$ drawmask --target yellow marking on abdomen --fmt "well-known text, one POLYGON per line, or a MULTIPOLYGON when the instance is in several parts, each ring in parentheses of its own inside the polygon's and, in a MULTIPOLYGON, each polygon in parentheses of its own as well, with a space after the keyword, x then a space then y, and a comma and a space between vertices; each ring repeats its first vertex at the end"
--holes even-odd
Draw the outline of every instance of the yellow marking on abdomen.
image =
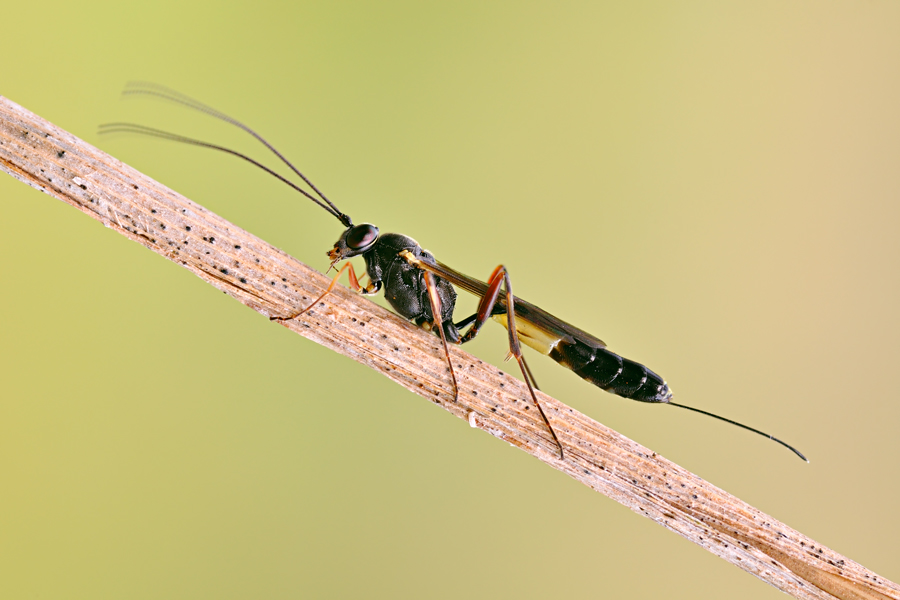
MULTIPOLYGON (((559 342, 561 338, 520 318, 516 318, 516 330, 519 338, 522 343, 548 356, 559 342)), ((501 314, 490 317, 508 329, 507 314, 501 314)))

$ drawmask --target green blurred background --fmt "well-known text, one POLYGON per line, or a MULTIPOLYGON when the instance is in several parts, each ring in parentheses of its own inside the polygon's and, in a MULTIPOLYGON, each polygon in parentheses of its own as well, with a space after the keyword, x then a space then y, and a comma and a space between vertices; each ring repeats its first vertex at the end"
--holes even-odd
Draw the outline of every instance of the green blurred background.
MULTIPOLYGON (((690 413, 617 399, 539 356, 530 361, 543 389, 838 551, 897 582, 900 316, 900 5, 894 2, 615 3, 185 2, 126 3, 90 1, 5 5, 0 92, 320 270, 341 227, 332 218, 261 173, 217 154, 128 135, 101 139, 94 132, 102 122, 128 120, 178 131, 264 155, 250 139, 209 118, 147 99, 118 97, 128 79, 165 83, 250 123, 284 151, 354 219, 413 236, 451 266, 481 277, 502 261, 512 272, 517 294, 584 328, 665 376, 681 401, 749 423, 799 446, 813 461, 808 466, 771 442, 690 413)), ((0 298, 0 598, 657 598, 778 598, 767 585, 365 369, 274 325, 179 268, 66 206, 4 175, 0 179, 0 252, 5 259, 0 298)), ((491 326, 468 349, 503 368, 505 332, 491 326)))

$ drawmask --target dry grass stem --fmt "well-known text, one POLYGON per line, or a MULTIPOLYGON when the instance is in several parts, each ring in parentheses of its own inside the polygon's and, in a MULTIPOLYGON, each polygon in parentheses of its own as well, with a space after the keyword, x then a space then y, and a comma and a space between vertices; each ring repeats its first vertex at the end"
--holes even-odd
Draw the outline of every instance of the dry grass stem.
MULTIPOLYGON (((806 599, 900 599, 900 587, 805 536, 667 460, 543 393, 539 397, 566 451, 566 460, 559 460, 556 446, 522 383, 455 347, 450 349, 461 392, 456 402, 439 339, 341 286, 301 318, 283 324, 299 334, 366 365, 471 424, 507 442, 793 596, 806 599)), ((72 206, 119 233, 195 273, 205 281, 267 317, 291 314, 315 299, 330 282, 325 276, 146 176, 0 96, 0 168, 21 181, 72 206)))

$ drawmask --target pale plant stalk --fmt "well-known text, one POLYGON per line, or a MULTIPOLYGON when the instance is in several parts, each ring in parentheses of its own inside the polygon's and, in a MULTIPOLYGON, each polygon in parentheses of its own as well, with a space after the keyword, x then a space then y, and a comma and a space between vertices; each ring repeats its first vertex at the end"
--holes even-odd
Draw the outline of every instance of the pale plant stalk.
MULTIPOLYGON (((525 384, 453 346, 451 353, 460 393, 456 400, 439 338, 416 327, 366 299, 339 286, 301 318, 283 323, 291 330, 374 369, 413 392, 603 494, 793 596, 805 599, 900 599, 900 587, 796 531, 662 457, 539 391, 539 399, 565 449, 565 459, 560 460, 557 447, 530 399, 525 384)), ((115 231, 195 273, 206 282, 267 317, 290 315, 320 295, 330 280, 281 251, 110 156, 0 96, 0 167, 17 179, 80 210, 115 231)))

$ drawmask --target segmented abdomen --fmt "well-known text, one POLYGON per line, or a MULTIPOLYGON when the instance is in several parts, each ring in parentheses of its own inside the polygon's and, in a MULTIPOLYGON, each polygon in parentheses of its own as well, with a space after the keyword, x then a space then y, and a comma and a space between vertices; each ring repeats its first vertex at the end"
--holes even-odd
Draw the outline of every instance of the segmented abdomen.
POLYGON ((661 377, 640 363, 624 358, 604 348, 593 347, 576 340, 572 343, 561 341, 551 349, 549 356, 587 381, 605 390, 620 396, 642 402, 663 403, 668 402, 672 396, 667 384, 661 377))

